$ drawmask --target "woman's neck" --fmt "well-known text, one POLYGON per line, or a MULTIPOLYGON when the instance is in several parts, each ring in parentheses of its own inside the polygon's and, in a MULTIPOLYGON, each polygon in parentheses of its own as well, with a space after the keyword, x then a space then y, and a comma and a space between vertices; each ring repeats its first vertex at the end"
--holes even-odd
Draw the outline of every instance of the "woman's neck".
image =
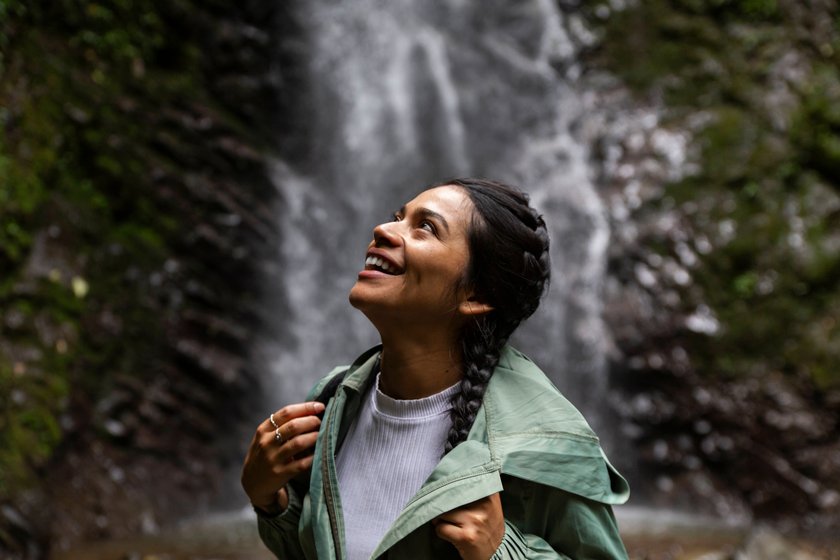
POLYGON ((408 337, 397 337, 387 339, 383 337, 383 348, 381 361, 380 390, 392 398, 405 400, 423 398, 440 392, 458 382, 462 378, 461 351, 453 341, 440 341, 418 340, 408 337))

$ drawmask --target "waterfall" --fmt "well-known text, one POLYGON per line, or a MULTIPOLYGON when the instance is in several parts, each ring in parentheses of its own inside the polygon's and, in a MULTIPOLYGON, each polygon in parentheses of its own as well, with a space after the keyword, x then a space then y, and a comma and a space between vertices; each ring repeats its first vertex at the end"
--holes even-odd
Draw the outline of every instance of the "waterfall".
POLYGON ((551 288, 540 309, 514 337, 514 343, 538 362, 597 426, 595 403, 602 407, 606 386, 604 329, 601 316, 601 291, 609 232, 605 209, 593 184, 588 143, 582 140, 588 109, 578 83, 577 48, 588 39, 579 21, 560 11, 552 0, 420 3, 407 0, 342 2, 322 0, 300 6, 308 73, 305 110, 310 153, 304 162, 277 161, 275 179, 286 201, 279 217, 286 243, 280 256, 292 314, 284 319, 292 326, 295 343, 277 348, 273 368, 277 404, 300 400, 313 383, 337 364, 347 363, 378 338, 366 319, 347 303, 347 294, 362 263, 373 228, 427 183, 451 177, 470 175, 500 179, 521 186, 532 195, 533 204, 545 214, 552 241, 553 276, 551 288))

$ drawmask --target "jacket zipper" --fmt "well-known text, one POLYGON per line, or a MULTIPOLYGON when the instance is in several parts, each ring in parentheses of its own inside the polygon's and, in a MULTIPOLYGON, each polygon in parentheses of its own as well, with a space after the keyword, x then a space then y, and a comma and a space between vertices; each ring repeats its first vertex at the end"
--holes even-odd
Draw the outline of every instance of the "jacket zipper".
POLYGON ((328 418, 326 427, 326 444, 322 448, 321 465, 322 463, 322 478, 324 482, 324 492, 333 541, 336 554, 336 558, 340 560, 342 556, 339 529, 337 521, 337 513, 335 507, 335 498, 332 487, 329 470, 328 459, 332 442, 332 432, 331 434, 332 419, 328 418))

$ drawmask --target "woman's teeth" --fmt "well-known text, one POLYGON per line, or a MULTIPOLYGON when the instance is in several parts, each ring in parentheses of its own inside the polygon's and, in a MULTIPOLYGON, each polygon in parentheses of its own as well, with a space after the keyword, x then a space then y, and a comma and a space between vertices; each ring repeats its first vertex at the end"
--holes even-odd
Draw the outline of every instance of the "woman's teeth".
POLYGON ((392 274, 396 274, 397 270, 388 262, 378 257, 372 256, 368 256, 365 260, 365 266, 373 266, 387 273, 392 274))

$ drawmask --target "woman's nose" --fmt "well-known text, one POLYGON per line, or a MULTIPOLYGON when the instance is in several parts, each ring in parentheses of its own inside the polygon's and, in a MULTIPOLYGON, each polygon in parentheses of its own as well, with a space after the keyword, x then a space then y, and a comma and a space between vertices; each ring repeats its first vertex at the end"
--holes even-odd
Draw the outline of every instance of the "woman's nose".
POLYGON ((395 221, 391 222, 386 222, 378 225, 373 229, 374 241, 374 245, 378 247, 381 246, 397 246, 401 241, 401 237, 398 232, 397 228, 400 222, 395 221))

